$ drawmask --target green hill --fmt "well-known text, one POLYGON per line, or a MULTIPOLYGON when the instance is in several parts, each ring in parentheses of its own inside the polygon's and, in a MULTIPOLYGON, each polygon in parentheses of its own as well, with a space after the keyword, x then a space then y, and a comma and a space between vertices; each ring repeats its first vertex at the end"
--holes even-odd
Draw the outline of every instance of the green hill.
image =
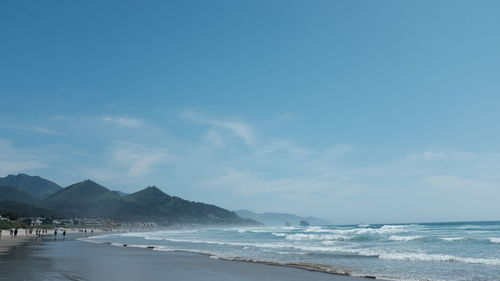
POLYGON ((80 217, 95 218, 100 217, 111 218, 120 221, 153 221, 167 224, 178 223, 213 224, 259 224, 253 220, 243 219, 231 211, 212 205, 190 201, 168 195, 156 187, 148 187, 140 191, 127 195, 112 191, 90 180, 86 180, 69 186, 53 194, 41 201, 40 206, 56 212, 61 217, 80 217))
POLYGON ((61 216, 68 217, 109 217, 110 211, 117 204, 108 204, 114 199, 118 200, 120 196, 117 192, 113 192, 106 188, 90 180, 86 180, 81 182, 71 185, 51 195, 41 202, 41 206, 58 212, 61 216))
POLYGON ((31 195, 37 197, 43 197, 47 195, 55 192, 61 189, 62 187, 53 182, 38 176, 31 176, 24 174, 19 174, 17 175, 9 175, 3 178, 0 177, 0 186, 5 186, 14 187, 31 195))
POLYGON ((38 203, 38 199, 31 195, 14 187, 13 187, 4 186, 0 187, 0 201, 10 201, 22 203, 26 204, 30 204, 34 205, 38 203))
POLYGON ((141 222, 155 222, 167 224, 260 224, 254 220, 241 218, 235 213, 213 205, 185 200, 181 198, 168 195, 156 187, 148 187, 140 191, 130 194, 126 194, 116 191, 112 191, 107 188, 92 181, 88 180, 73 184, 65 188, 43 189, 56 191, 50 194, 43 193, 44 199, 37 198, 19 187, 21 182, 49 181, 36 177, 21 174, 17 176, 8 176, 8 182, 17 182, 19 186, 9 187, 0 187, 0 211, 11 216, 44 216, 62 218, 80 217, 93 218, 108 218, 124 222, 130 221, 141 222))
POLYGON ((166 194, 156 187, 148 187, 148 188, 126 196, 123 198, 125 202, 123 214, 130 218, 153 218, 157 220, 161 220, 173 223, 209 223, 242 224, 242 223, 255 224, 255 221, 243 219, 238 216, 234 213, 222 208, 212 205, 197 202, 193 202, 177 197, 173 197, 166 194))
POLYGON ((83 203, 94 202, 100 199, 110 196, 119 196, 117 193, 113 192, 106 188, 90 180, 86 180, 81 182, 71 185, 52 194, 43 200, 43 204, 49 206, 57 206, 62 204, 77 203, 75 204, 83 203))
POLYGON ((46 218, 50 220, 53 218, 57 218, 59 217, 55 211, 44 208, 38 207, 30 204, 26 204, 18 202, 10 201, 0 201, 0 213, 3 217, 7 217, 14 220, 20 217, 42 217, 46 218))

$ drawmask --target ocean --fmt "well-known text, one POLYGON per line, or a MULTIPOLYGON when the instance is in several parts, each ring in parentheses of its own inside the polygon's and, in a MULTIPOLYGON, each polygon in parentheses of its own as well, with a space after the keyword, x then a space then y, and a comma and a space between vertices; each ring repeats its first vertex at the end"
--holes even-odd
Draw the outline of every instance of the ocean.
POLYGON ((90 242, 105 243, 120 246, 125 244, 129 247, 154 247, 154 251, 184 251, 205 254, 213 258, 284 264, 292 264, 296 266, 313 267, 317 270, 328 272, 347 273, 354 276, 374 276, 380 279, 392 280, 433 281, 482 280, 487 281, 500 280, 500 222, 455 222, 449 223, 382 224, 364 225, 341 225, 298 227, 244 227, 222 228, 182 229, 148 232, 133 232, 91 236, 83 240, 90 242))

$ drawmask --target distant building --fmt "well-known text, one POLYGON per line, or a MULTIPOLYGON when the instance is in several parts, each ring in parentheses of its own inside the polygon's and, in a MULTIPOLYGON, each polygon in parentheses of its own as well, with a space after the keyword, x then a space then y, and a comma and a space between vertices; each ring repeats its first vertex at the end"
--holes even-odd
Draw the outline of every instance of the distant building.
POLYGON ((57 220, 53 220, 53 224, 55 225, 59 225, 72 226, 74 225, 74 221, 73 218, 69 218, 71 219, 63 219, 57 220))
POLYGON ((34 226, 39 226, 43 224, 46 219, 47 218, 40 217, 36 217, 38 218, 31 218, 31 225, 34 226))

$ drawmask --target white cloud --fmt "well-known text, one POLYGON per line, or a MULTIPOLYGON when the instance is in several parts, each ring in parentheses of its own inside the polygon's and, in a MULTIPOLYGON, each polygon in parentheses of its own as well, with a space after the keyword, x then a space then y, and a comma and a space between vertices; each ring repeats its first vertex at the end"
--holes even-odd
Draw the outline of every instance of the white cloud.
POLYGON ((22 125, 12 124, 6 125, 8 124, 0 124, 0 128, 8 129, 11 130, 26 131, 50 135, 63 135, 62 133, 54 130, 43 127, 35 126, 30 126, 32 127, 22 125))
POLYGON ((288 194, 292 193, 305 195, 310 194, 335 194, 339 195, 361 191, 352 189, 353 186, 361 187, 361 186, 337 177, 321 175, 309 177, 305 176, 289 177, 273 179, 267 179, 251 171, 245 171, 229 168, 224 170, 223 174, 214 178, 200 182, 200 185, 210 187, 227 189, 239 194, 246 196, 252 196, 262 194, 288 194))
POLYGON ((237 137, 242 139, 245 143, 249 145, 253 145, 256 143, 255 136, 254 132, 251 126, 242 122, 226 120, 213 119, 204 117, 197 113, 192 111, 186 111, 181 116, 185 119, 196 123, 208 125, 214 128, 217 128, 225 130, 229 132, 233 135, 237 137))
POLYGON ((39 157, 29 150, 14 147, 10 141, 0 139, 0 175, 4 175, 18 173, 47 167, 47 164, 40 160, 39 157))
POLYGON ((214 146, 219 147, 224 147, 225 143, 223 137, 218 133, 214 130, 210 130, 206 133, 206 137, 205 135, 207 141, 214 146))
POLYGON ((267 157, 273 154, 285 153, 291 155, 300 155, 305 156, 312 153, 312 151, 308 149, 298 146, 288 140, 280 139, 273 139, 262 143, 254 152, 254 155, 257 155, 261 157, 267 157))
POLYGON ((46 134, 51 135, 61 135, 63 134, 59 132, 54 130, 42 127, 31 127, 32 130, 38 133, 46 134))
POLYGON ((149 173, 158 165, 167 161, 171 160, 175 157, 168 153, 165 149, 146 147, 142 145, 129 143, 121 141, 113 151, 112 155, 116 165, 127 166, 126 174, 130 177, 137 177, 145 175, 149 173))
POLYGON ((131 128, 136 128, 143 127, 148 125, 147 122, 141 119, 135 118, 116 116, 107 116, 100 119, 103 121, 110 124, 117 125, 122 127, 131 128))
POLYGON ((466 152, 450 151, 438 151, 426 150, 428 151, 418 152, 412 153, 407 156, 408 159, 413 160, 428 160, 430 161, 448 159, 471 159, 477 156, 473 153, 466 152))
MULTIPOLYGON (((182 118, 204 126, 195 126, 199 131, 199 138, 186 138, 172 135, 163 128, 140 119, 118 116, 96 116, 78 119, 76 127, 68 127, 65 132, 76 134, 92 131, 97 149, 78 143, 84 151, 102 151, 99 155, 78 156, 81 161, 70 161, 77 147, 72 144, 58 154, 68 155, 65 163, 73 163, 61 170, 98 180, 111 186, 133 188, 146 184, 168 184, 173 193, 188 198, 239 208, 258 208, 262 211, 276 211, 306 213, 318 216, 322 215, 337 222, 336 214, 341 214, 343 223, 365 218, 373 220, 377 218, 390 220, 427 219, 432 220, 440 211, 444 219, 466 218, 466 214, 491 214, 500 209, 493 207, 493 198, 500 196, 500 156, 495 154, 485 154, 442 149, 424 149, 410 153, 401 153, 400 157, 372 159, 372 154, 365 155, 364 148, 341 144, 331 144, 323 148, 302 145, 291 139, 278 138, 274 135, 258 134, 252 125, 229 118, 216 119, 193 112, 184 112, 182 118), (460 207, 461 203, 472 205, 476 202, 481 202, 480 210, 476 211, 471 207, 466 210, 460 207), (131 134, 129 128, 138 128, 141 133, 131 134), (110 130, 111 125, 122 129, 110 130), (449 206, 451 211, 444 213, 449 206)), ((2 141, 0 145, 0 172, 12 173, 47 167, 38 151, 20 149, 8 142, 2 141)), ((40 127, 28 127, 41 133, 53 133, 48 129, 40 127)), ((53 164, 60 160, 43 158, 53 164)), ((50 167, 57 170, 65 165, 58 162, 59 167, 50 167)))
POLYGON ((165 165, 175 160, 176 156, 170 153, 165 148, 147 146, 145 145, 121 141, 119 142, 114 142, 103 155, 104 157, 99 157, 96 159, 103 159, 102 163, 93 167, 85 167, 81 169, 80 173, 86 177, 107 183, 114 186, 121 185, 129 186, 132 184, 140 186, 147 183, 154 184, 162 184, 156 180, 152 182, 146 177, 163 169, 169 169, 165 165))

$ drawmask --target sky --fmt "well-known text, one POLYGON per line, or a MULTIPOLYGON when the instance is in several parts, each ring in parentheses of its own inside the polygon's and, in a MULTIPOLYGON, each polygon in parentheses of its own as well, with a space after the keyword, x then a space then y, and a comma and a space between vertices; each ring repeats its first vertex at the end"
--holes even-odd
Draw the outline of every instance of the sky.
POLYGON ((186 199, 211 203, 232 210, 247 209, 259 212, 284 212, 322 217, 336 223, 381 223, 476 220, 500 220, 500 174, 500 1, 297 1, 293 0, 237 1, 12 1, 0 1, 0 176, 22 173, 48 178, 63 186, 89 178, 111 189, 133 192, 154 184, 166 192, 186 199))

